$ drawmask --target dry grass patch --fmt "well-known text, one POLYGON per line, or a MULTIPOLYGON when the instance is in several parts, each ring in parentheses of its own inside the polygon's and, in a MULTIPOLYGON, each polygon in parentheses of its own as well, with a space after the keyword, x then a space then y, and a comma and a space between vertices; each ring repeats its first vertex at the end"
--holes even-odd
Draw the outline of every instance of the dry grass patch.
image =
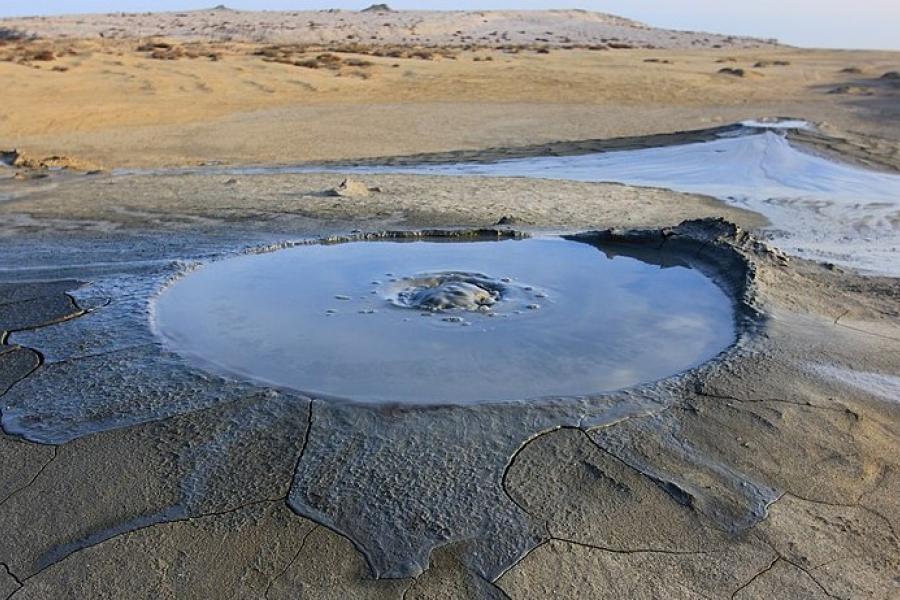
POLYGON ((137 47, 137 51, 147 53, 148 58, 159 60, 176 60, 182 58, 194 59, 201 58, 207 58, 211 60, 218 60, 222 57, 222 52, 213 50, 208 46, 199 42, 191 42, 183 44, 177 44, 160 40, 151 40, 141 44, 137 47))
POLYGON ((52 43, 30 39, 14 41, 0 38, 0 61, 11 62, 28 66, 34 63, 51 62, 61 57, 78 55, 74 48, 69 47, 57 48, 52 43))

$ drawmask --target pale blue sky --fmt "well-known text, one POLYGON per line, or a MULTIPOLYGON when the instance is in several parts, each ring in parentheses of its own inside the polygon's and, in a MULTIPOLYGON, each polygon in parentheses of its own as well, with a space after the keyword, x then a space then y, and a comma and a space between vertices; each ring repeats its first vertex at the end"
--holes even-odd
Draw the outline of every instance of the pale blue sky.
MULTIPOLYGON (((430 2, 410 0, 388 0, 393 8, 443 9, 580 8, 612 13, 636 19, 657 26, 769 37, 775 37, 784 42, 802 46, 827 47, 900 49, 900 0, 685 0, 566 0, 562 2, 549 0, 441 0, 430 2)), ((0 16, 97 12, 183 10, 208 7, 217 4, 222 0, 29 0, 22 2, 2 0, 0 4, 0 16)), ((358 9, 367 6, 371 1, 326 0, 300 1, 270 0, 225 0, 225 4, 231 8, 285 10, 332 8, 358 9)))

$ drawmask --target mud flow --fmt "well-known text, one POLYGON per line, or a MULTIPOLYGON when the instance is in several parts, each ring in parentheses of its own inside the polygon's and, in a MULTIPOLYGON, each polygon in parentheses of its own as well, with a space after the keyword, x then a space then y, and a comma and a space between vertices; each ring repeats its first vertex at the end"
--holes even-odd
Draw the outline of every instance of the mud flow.
POLYGON ((763 215, 770 223, 761 233, 784 251, 808 259, 834 263, 872 274, 899 276, 900 270, 898 212, 900 208, 900 176, 841 163, 792 144, 783 132, 790 129, 808 129, 810 125, 791 120, 773 123, 749 122, 710 141, 640 149, 561 156, 542 156, 473 163, 424 164, 398 167, 365 167, 361 171, 477 176, 522 177, 597 182, 612 182, 657 187, 712 196, 732 206, 749 209, 763 215))

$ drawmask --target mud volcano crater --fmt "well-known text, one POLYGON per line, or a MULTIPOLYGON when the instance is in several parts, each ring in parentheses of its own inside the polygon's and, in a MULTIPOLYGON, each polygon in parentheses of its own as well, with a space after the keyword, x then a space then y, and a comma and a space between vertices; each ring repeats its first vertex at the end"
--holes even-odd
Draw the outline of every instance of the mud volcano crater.
POLYGON ((471 404, 585 396, 657 381, 702 365, 733 345, 741 327, 732 270, 677 248, 661 250, 642 240, 618 240, 607 233, 531 237, 505 230, 464 234, 439 232, 382 234, 299 245, 270 252, 241 255, 207 264, 170 284, 154 301, 154 328, 167 347, 200 368, 270 386, 289 389, 334 401, 416 405, 471 404))

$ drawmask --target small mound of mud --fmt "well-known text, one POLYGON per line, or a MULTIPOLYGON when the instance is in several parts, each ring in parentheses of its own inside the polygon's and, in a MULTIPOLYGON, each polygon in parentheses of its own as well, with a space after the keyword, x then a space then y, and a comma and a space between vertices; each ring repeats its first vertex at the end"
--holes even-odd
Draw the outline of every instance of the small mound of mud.
POLYGON ((433 312, 441 312, 451 310, 476 311, 486 311, 502 300, 509 288, 508 284, 483 274, 451 271, 416 276, 402 279, 397 282, 388 298, 395 306, 433 312))
POLYGON ((348 178, 346 178, 336 187, 332 188, 326 192, 326 195, 337 197, 364 197, 369 196, 372 190, 362 182, 348 178))

